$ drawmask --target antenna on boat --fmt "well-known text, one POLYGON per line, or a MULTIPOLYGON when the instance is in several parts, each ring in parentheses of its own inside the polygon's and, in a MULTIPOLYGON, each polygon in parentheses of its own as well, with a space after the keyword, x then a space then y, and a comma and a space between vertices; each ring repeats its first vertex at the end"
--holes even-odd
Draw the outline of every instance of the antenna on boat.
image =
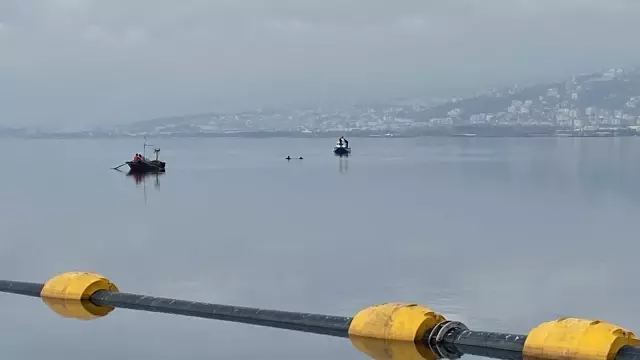
POLYGON ((143 157, 147 158, 146 157, 146 147, 150 147, 154 146, 152 144, 148 144, 146 143, 147 139, 147 137, 145 134, 144 138, 143 153, 143 157))

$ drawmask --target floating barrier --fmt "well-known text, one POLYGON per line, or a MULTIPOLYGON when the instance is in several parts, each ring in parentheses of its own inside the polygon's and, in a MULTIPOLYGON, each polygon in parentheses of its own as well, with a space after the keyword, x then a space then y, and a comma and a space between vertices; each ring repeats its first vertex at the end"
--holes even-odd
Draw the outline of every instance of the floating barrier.
POLYGON ((348 338, 358 350, 377 360, 455 359, 467 354, 499 359, 600 360, 640 360, 640 342, 633 332, 607 322, 574 318, 564 318, 543 323, 534 328, 526 335, 511 334, 469 330, 463 323, 450 320, 428 308, 416 304, 386 303, 365 308, 352 317, 346 317, 222 305, 148 296, 121 292, 115 284, 101 275, 87 272, 70 272, 59 274, 43 284, 37 283, 0 280, 0 292, 4 292, 41 298, 50 309, 64 317, 85 320, 90 320, 106 316, 116 308, 122 308, 220 320, 250 324, 338 337, 348 338))

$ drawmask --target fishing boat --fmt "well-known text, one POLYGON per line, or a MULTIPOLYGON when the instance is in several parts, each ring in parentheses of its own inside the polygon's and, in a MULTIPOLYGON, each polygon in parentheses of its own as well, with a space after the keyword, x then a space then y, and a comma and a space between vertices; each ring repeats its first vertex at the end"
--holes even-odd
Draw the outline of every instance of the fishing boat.
POLYGON ((334 148, 334 154, 338 156, 348 156, 351 152, 351 148, 348 148, 344 146, 338 146, 337 144, 334 148))
POLYGON ((335 155, 340 156, 347 156, 351 153, 351 149, 348 144, 348 141, 342 137, 341 137, 336 144, 336 145, 333 150, 335 155))
POLYGON ((139 160, 137 161, 128 161, 127 164, 129 167, 131 173, 142 173, 161 172, 165 172, 165 163, 161 161, 157 160, 139 160))
MULTIPOLYGON (((160 150, 158 147, 154 149, 155 156, 155 160, 148 160, 145 155, 139 158, 126 162, 130 169, 130 173, 154 173, 165 172, 165 167, 166 163, 158 159, 160 150)), ((143 147, 143 154, 146 154, 146 148, 152 146, 146 143, 146 136, 145 141, 143 147)))

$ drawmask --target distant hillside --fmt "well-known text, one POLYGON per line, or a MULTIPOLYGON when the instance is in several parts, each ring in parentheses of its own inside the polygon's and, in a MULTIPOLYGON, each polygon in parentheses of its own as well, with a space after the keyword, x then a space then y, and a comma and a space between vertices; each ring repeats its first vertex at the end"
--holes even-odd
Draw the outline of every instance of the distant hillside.
POLYGON ((636 68, 628 70, 613 69, 606 72, 575 76, 565 81, 536 85, 520 89, 516 88, 494 91, 478 96, 434 106, 422 111, 405 111, 404 115, 419 121, 428 121, 434 118, 446 118, 452 116, 463 119, 480 114, 495 114, 513 112, 518 112, 512 106, 520 107, 527 102, 526 107, 528 111, 521 112, 530 116, 547 117, 551 111, 555 113, 558 109, 573 109, 584 115, 593 112, 597 113, 608 112, 612 113, 618 111, 631 116, 640 116, 640 109, 637 105, 640 100, 640 71, 636 68))
POLYGON ((363 103, 339 109, 317 108, 295 109, 263 109, 238 113, 207 113, 168 117, 142 121, 110 129, 77 131, 77 136, 127 136, 136 135, 181 136, 238 136, 244 134, 261 134, 271 136, 282 134, 302 134, 306 136, 318 136, 343 133, 376 135, 383 134, 410 135, 430 133, 458 133, 467 126, 502 127, 543 127, 542 133, 556 131, 550 128, 619 126, 640 124, 640 72, 637 68, 629 69, 612 69, 604 72, 574 76, 562 81, 531 86, 489 91, 481 95, 457 100, 445 101, 441 99, 397 99, 388 103, 363 103))

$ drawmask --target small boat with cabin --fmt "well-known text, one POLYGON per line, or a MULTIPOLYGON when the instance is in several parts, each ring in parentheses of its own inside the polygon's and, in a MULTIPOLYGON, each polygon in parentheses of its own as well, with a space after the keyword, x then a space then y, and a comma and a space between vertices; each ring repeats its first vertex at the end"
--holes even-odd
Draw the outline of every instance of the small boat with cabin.
POLYGON ((140 154, 135 154, 134 159, 131 161, 126 162, 130 169, 130 173, 140 173, 161 172, 165 172, 165 162, 158 160, 158 156, 160 149, 154 149, 155 156, 155 160, 149 160, 140 154))
MULTIPOLYGON (((165 172, 165 162, 158 160, 160 149, 155 147, 154 151, 155 155, 155 160, 149 160, 142 154, 136 153, 132 161, 125 162, 130 167, 130 173, 154 173, 165 172)), ((145 138, 145 142, 143 146, 143 153, 145 153, 147 147, 154 146, 146 144, 146 136, 145 138)))
POLYGON ((347 156, 351 153, 351 149, 348 144, 348 142, 342 135, 338 140, 335 147, 334 148, 334 154, 338 156, 347 156))

